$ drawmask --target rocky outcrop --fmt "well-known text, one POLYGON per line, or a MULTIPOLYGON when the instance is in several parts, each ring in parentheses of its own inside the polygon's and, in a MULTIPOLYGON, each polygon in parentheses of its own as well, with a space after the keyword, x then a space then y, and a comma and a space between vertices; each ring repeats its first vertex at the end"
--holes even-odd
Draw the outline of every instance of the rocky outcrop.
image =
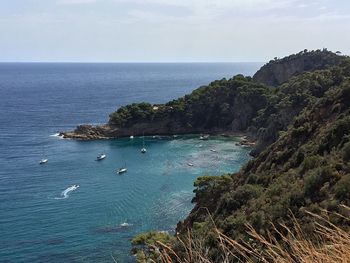
POLYGON ((308 52, 306 50, 297 54, 292 55, 281 59, 276 58, 265 65, 252 77, 257 82, 272 86, 277 86, 289 80, 293 76, 300 74, 307 71, 311 71, 329 68, 329 67, 339 65, 345 58, 336 54, 326 50, 320 50, 308 52))
POLYGON ((112 128, 108 125, 97 126, 89 125, 79 125, 74 131, 62 132, 61 131, 60 135, 67 139, 88 140, 94 140, 109 139, 113 138, 115 133, 116 133, 116 130, 112 128))
POLYGON ((235 132, 231 132, 224 129, 214 128, 211 129, 182 127, 182 125, 176 125, 175 126, 173 122, 172 125, 168 125, 168 123, 163 121, 164 122, 137 123, 128 128, 124 128, 108 125, 108 124, 100 126, 86 125, 79 125, 74 131, 62 132, 61 131, 60 136, 67 139, 86 140, 94 140, 113 139, 132 136, 165 135, 194 134, 206 134, 237 135, 242 135, 241 133, 235 132))

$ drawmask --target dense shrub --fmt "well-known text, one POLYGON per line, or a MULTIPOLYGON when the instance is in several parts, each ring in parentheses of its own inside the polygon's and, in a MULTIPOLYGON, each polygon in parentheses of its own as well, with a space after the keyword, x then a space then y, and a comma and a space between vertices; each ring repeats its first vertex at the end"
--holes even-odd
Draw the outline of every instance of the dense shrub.
POLYGON ((350 160, 350 142, 349 142, 345 144, 343 150, 343 159, 346 163, 347 162, 350 160))
POLYGON ((350 174, 349 174, 342 176, 342 178, 336 183, 335 187, 335 191, 336 197, 340 199, 341 200, 345 200, 345 199, 349 200, 350 196, 350 174))

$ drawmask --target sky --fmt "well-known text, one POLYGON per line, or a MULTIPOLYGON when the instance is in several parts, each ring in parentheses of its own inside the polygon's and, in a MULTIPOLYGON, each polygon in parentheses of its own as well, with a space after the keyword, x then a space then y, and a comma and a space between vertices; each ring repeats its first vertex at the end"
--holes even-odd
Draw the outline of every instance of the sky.
POLYGON ((0 61, 55 62, 263 62, 275 57, 281 57, 307 49, 318 49, 327 48, 333 51, 340 51, 344 54, 350 54, 350 0, 172 0, 0 0, 0 61))

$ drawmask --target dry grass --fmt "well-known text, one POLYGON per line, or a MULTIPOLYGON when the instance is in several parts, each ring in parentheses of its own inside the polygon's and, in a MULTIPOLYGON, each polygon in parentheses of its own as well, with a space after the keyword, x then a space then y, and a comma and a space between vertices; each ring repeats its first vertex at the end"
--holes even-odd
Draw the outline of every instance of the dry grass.
MULTIPOLYGON (((220 232, 215 226, 214 228, 219 244, 221 259, 214 261, 223 263, 238 262, 257 262, 298 263, 350 263, 350 233, 331 223, 328 216, 329 212, 322 216, 311 213, 307 213, 315 219, 315 228, 313 236, 306 236, 301 229, 300 225, 296 219, 292 217, 293 224, 291 228, 281 224, 278 228, 272 225, 272 231, 263 236, 256 231, 253 227, 247 224, 247 231, 251 238, 250 243, 234 240, 220 232)), ((170 247, 158 241, 159 247, 155 248, 160 254, 161 262, 166 263, 213 263, 208 256, 208 250, 200 239, 194 238, 189 230, 185 240, 178 239, 185 252, 181 257, 170 247)), ((345 220, 350 219, 338 214, 336 215, 345 220)), ((350 207, 342 207, 347 210, 350 211, 350 207)))

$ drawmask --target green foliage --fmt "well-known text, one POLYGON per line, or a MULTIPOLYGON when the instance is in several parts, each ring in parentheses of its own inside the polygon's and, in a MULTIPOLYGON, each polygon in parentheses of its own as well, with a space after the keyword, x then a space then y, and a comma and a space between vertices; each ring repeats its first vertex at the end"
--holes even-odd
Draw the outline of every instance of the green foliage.
POLYGON ((329 152, 332 149, 340 144, 341 146, 344 142, 344 137, 349 134, 350 134, 350 116, 346 116, 346 117, 338 119, 333 127, 329 130, 324 138, 321 143, 319 149, 319 153, 323 153, 325 151, 329 152))
POLYGON ((246 185, 239 186, 232 192, 228 192, 224 194, 221 200, 221 205, 219 209, 222 209, 230 211, 231 210, 235 210, 241 207, 247 203, 251 198, 255 198, 260 195, 262 191, 261 186, 257 185, 245 184, 246 185))
POLYGON ((313 172, 305 178, 305 185, 304 187, 306 195, 312 195, 316 193, 321 187, 326 180, 317 169, 315 172, 313 172))
POLYGON ((312 156, 307 156, 302 164, 302 168, 301 172, 304 173, 309 170, 316 168, 322 159, 323 158, 317 155, 310 155, 312 156))
POLYGON ((149 262, 149 261, 145 259, 151 259, 157 262, 161 262, 160 257, 159 251, 155 250, 154 248, 159 246, 158 242, 161 242, 162 244, 169 245, 175 241, 175 237, 171 236, 164 232, 160 232, 150 231, 152 232, 143 233, 139 234, 133 238, 131 242, 133 246, 132 252, 136 255, 136 259, 138 263, 142 263, 149 262))
POLYGON ((345 144, 343 150, 343 159, 346 163, 347 162, 350 160, 350 142, 349 142, 345 144))
POLYGON ((195 198, 191 201, 195 202, 199 202, 202 198, 206 199, 207 197, 214 198, 216 197, 226 190, 227 190, 227 186, 229 186, 232 181, 232 177, 229 175, 223 175, 221 176, 204 176, 197 178, 198 179, 194 182, 194 186, 195 188, 194 193, 196 194, 195 198))
POLYGON ((162 232, 150 231, 152 232, 142 233, 136 236, 132 239, 132 245, 143 245, 147 244, 154 245, 159 241, 165 244, 166 244, 170 243, 173 239, 173 237, 168 234, 164 232, 162 232))
POLYGON ((109 124, 120 127, 131 127, 136 124, 141 123, 145 123, 160 122, 170 130, 174 127, 190 128, 203 130, 215 128, 224 129, 229 129, 233 122, 240 116, 240 121, 235 123, 235 129, 244 130, 248 128, 258 111, 266 105, 269 95, 272 91, 269 87, 255 83, 248 77, 242 75, 238 75, 228 80, 224 79, 215 81, 206 86, 201 87, 195 90, 190 94, 178 99, 159 105, 152 105, 145 103, 133 104, 121 107, 115 112, 110 115, 109 124), (245 110, 244 119, 239 112, 245 110), (157 107, 156 111, 153 106, 157 107))
POLYGON ((350 174, 347 174, 343 176, 342 177, 336 184, 335 187, 335 194, 338 199, 343 200, 349 200, 350 198, 350 174))

